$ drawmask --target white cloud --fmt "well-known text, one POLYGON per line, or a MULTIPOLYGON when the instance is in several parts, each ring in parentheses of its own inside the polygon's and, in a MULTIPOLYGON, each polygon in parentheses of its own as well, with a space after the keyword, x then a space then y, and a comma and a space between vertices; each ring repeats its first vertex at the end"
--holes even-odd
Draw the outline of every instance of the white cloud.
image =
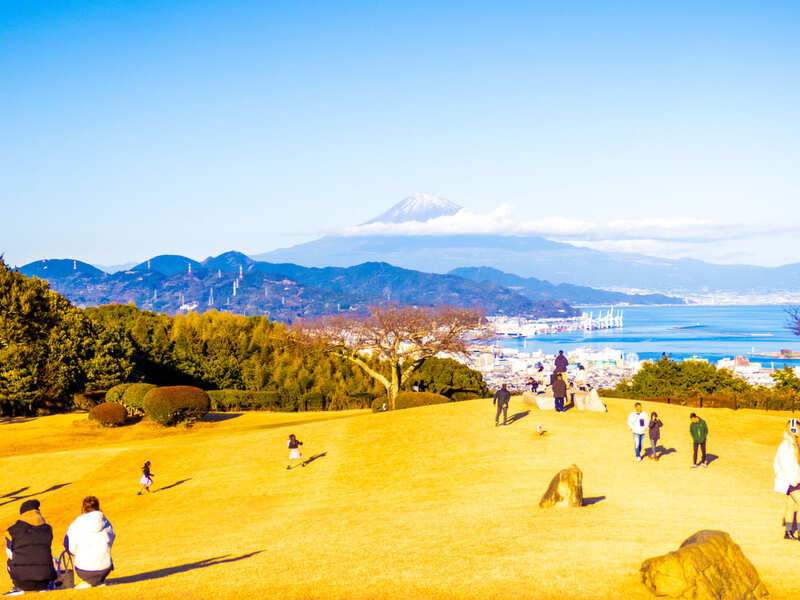
MULTIPOLYGON (((486 234, 517 236, 534 235, 609 252, 637 253, 668 258, 688 257, 727 263, 739 262, 783 264, 769 259, 761 241, 782 237, 791 238, 800 234, 800 227, 792 224, 783 225, 723 222, 692 218, 636 219, 618 219, 601 222, 596 222, 561 216, 526 219, 515 218, 513 205, 503 204, 489 213, 479 213, 464 209, 453 215, 443 216, 423 222, 414 221, 399 223, 372 223, 348 228, 337 233, 344 235, 431 235, 486 234), (764 255, 756 259, 753 250, 756 238, 760 241, 757 254, 764 255)), ((788 262, 792 260, 792 254, 783 247, 779 261, 788 262)))

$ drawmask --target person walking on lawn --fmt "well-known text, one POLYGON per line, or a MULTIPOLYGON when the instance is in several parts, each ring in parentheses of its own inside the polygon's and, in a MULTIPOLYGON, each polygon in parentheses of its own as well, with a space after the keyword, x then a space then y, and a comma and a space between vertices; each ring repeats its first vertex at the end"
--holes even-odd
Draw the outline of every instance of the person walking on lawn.
MULTIPOLYGON (((302 455, 300 449, 300 447, 303 443, 296 438, 294 434, 290 434, 287 445, 290 451, 289 458, 289 463, 286 468, 288 470, 292 468, 291 461, 294 460, 302 460, 302 455)), ((305 463, 301 463, 301 466, 305 467, 305 463)))
POLYGON ((153 483, 152 479, 154 475, 150 472, 150 461, 146 461, 142 468, 142 475, 140 479, 140 483, 141 487, 136 495, 141 495, 143 490, 148 491, 146 492, 151 493, 150 487, 153 483))
POLYGON ((634 406, 634 410, 629 414, 627 423, 633 434, 635 457, 637 461, 642 461, 642 448, 644 435, 648 430, 648 424, 649 418, 647 413, 643 411, 641 404, 637 402, 634 406))
POLYGON ((507 421, 507 412, 511 394, 508 390, 506 384, 502 384, 501 389, 496 392, 493 398, 493 405, 497 406, 495 422, 495 426, 499 426, 499 419, 502 411, 503 417, 503 425, 506 425, 507 421))
POLYGON ((567 395, 567 385, 563 373, 559 372, 555 374, 555 376, 552 385, 556 412, 565 412, 565 402, 567 395))
POLYGON ((775 475, 774 490, 786 496, 786 504, 783 523, 785 530, 784 539, 791 539, 800 540, 797 521, 797 513, 800 508, 800 442, 797 437, 800 432, 800 420, 793 418, 788 421, 783 434, 783 440, 779 446, 774 461, 774 469, 775 475))
POLYGON ((659 459, 657 452, 657 444, 660 438, 660 430, 663 425, 656 412, 652 412, 650 416, 648 431, 649 438, 651 442, 652 449, 650 459, 658 461, 659 459))
POLYGON ((694 413, 690 413, 690 433, 693 440, 693 463, 692 468, 697 468, 701 464, 706 468, 708 465, 706 451, 706 444, 708 433, 708 427, 705 421, 694 413), (699 464, 697 461, 698 447, 702 450, 701 461, 699 464))

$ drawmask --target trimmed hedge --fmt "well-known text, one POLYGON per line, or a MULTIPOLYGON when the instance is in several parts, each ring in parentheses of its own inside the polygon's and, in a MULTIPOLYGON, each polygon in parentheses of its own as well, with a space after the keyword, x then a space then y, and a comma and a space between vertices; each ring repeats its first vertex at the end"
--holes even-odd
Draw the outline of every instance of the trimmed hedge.
POLYGON ((105 401, 106 394, 106 390, 97 390, 95 391, 87 391, 74 394, 73 401, 74 406, 79 409, 88 411, 97 406, 105 401))
POLYGON ((133 383, 124 383, 113 387, 108 390, 105 398, 107 402, 113 402, 121 404, 123 394, 133 383))
POLYGON ((156 385, 147 383, 134 383, 129 385, 123 392, 120 402, 128 411, 132 415, 140 416, 144 414, 144 398, 149 391, 157 387, 156 385))
POLYGON ((165 426, 171 426, 183 422, 192 423, 206 414, 210 408, 210 400, 208 394, 199 388, 191 386, 168 386, 151 389, 144 397, 144 408, 145 414, 158 423, 165 426))
POLYGON ((449 398, 440 394, 428 392, 400 392, 395 400, 395 409, 402 409, 428 405, 444 403, 450 402, 449 398))
POLYGON ((287 408, 283 406, 280 392, 274 391, 217 390, 212 390, 207 392, 210 399, 210 410, 219 412, 257 410, 270 411, 296 411, 295 402, 292 403, 292 408, 287 408))
POLYGON ((111 427, 123 425, 127 418, 127 412, 124 406, 118 403, 112 402, 105 402, 92 408, 89 412, 89 419, 93 420, 104 426, 111 427))

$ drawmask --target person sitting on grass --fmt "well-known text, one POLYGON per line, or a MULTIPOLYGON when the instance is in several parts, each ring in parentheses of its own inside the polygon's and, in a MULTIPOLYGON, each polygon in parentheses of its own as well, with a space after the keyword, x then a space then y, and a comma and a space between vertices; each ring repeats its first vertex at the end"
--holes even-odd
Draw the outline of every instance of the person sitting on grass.
POLYGON ((90 495, 82 500, 82 514, 75 519, 69 527, 63 544, 70 554, 74 555, 74 565, 76 573, 84 583, 77 585, 75 589, 100 586, 104 586, 106 578, 113 569, 113 562, 111 556, 111 548, 115 539, 115 533, 109 521, 100 510, 98 498, 90 495))
POLYGON ((140 485, 142 486, 139 490, 137 495, 141 495, 143 490, 145 490, 149 493, 151 492, 150 487, 152 485, 152 481, 153 475, 150 470, 151 461, 146 461, 142 468, 142 475, 140 479, 140 485))
POLYGON ((39 510, 40 502, 34 498, 23 502, 19 509, 20 517, 6 532, 6 548, 8 572, 15 590, 6 595, 18 595, 28 591, 47 590, 56 577, 51 550, 53 535, 52 527, 46 523, 39 510))
MULTIPOLYGON (((301 452, 299 448, 303 443, 296 438, 294 434, 290 434, 289 439, 286 446, 290 449, 289 461, 290 461, 286 468, 287 470, 292 468, 291 461, 294 460, 301 460, 302 456, 301 452)), ((301 466, 305 466, 305 463, 301 463, 301 466)))

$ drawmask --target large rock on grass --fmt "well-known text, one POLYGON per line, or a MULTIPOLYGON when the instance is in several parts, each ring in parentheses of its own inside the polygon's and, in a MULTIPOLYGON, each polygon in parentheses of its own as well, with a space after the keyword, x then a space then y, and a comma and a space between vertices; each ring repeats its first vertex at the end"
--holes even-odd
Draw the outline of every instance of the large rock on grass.
POLYGON ((643 582, 656 596, 696 600, 754 600, 766 597, 768 593, 755 568, 725 531, 702 530, 687 538, 676 551, 643 561, 641 568, 643 582))
POLYGON ((574 464, 568 468, 563 469, 554 476, 539 503, 539 507, 543 508, 547 508, 555 506, 564 506, 581 507, 583 503, 582 474, 581 470, 574 464))
POLYGON ((525 391, 523 394, 523 401, 528 405, 543 410, 555 410, 555 403, 553 395, 539 394, 525 391))
POLYGON ((606 412, 607 408, 600 398, 599 394, 595 389, 588 392, 576 392, 574 397, 575 407, 578 410, 584 410, 600 412, 606 412))

